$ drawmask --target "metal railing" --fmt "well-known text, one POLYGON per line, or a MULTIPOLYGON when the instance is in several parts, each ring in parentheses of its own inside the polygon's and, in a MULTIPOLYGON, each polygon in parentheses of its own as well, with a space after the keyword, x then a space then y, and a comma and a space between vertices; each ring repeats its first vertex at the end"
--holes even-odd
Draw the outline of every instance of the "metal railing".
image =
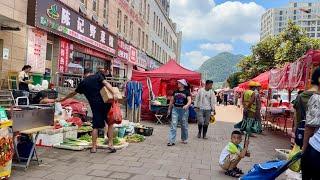
MULTIPOLYGON (((83 75, 70 74, 66 73, 57 73, 56 83, 55 86, 59 89, 70 90, 70 91, 76 88, 83 79, 84 78, 83 75)), ((127 78, 108 77, 105 79, 114 87, 118 87, 120 91, 124 91, 125 87, 125 85, 127 82, 128 81, 127 78)))

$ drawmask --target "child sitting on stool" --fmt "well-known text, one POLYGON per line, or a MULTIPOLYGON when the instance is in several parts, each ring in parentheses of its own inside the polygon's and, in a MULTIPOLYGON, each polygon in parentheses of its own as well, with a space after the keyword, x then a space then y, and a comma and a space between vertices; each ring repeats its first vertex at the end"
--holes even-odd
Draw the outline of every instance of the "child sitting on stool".
POLYGON ((240 169, 236 167, 239 163, 245 156, 250 157, 250 153, 248 151, 249 140, 248 139, 246 140, 244 148, 243 149, 241 145, 240 144, 242 140, 242 135, 240 131, 233 131, 231 135, 231 142, 228 143, 226 147, 222 150, 219 160, 219 164, 223 170, 226 170, 225 175, 238 178, 244 173, 240 169))

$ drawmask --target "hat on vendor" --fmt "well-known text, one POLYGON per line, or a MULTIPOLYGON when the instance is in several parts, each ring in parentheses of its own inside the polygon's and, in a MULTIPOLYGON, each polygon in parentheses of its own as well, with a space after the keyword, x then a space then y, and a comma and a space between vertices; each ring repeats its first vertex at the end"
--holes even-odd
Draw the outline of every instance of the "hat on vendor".
POLYGON ((251 81, 249 83, 249 87, 261 87, 261 84, 259 82, 251 81))
POLYGON ((185 79, 182 79, 178 80, 178 82, 185 86, 188 86, 188 84, 186 80, 185 79))

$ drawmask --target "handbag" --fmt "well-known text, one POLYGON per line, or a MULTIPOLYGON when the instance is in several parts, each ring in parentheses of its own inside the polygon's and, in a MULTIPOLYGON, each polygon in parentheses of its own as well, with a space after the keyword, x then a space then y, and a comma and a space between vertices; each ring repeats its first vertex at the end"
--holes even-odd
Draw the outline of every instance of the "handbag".
POLYGON ((320 94, 314 94, 310 99, 308 103, 308 108, 306 116, 306 125, 313 127, 320 127, 320 94))
POLYGON ((121 110, 120 106, 118 102, 114 101, 112 104, 111 108, 107 116, 108 118, 108 123, 109 125, 116 124, 121 124, 122 122, 122 117, 121 110))

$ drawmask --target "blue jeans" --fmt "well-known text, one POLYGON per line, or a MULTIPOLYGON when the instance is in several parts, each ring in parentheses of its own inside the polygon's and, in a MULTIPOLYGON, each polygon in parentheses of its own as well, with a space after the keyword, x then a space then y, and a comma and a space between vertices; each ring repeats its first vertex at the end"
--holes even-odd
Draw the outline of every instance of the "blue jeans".
POLYGON ((177 107, 173 107, 172 114, 172 119, 169 134, 169 143, 175 143, 176 139, 176 134, 178 121, 181 121, 181 140, 186 141, 187 141, 188 137, 188 124, 189 110, 185 110, 182 108, 177 107))

